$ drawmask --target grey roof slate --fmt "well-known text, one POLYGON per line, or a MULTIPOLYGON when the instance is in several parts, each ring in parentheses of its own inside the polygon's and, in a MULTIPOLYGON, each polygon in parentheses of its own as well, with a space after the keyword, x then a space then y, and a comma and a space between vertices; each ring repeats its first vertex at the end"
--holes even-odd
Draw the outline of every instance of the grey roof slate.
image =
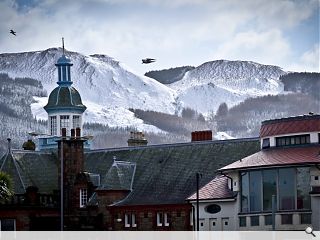
POLYGON ((128 197, 118 203, 119 206, 126 205, 134 205, 173 204, 182 203, 196 190, 196 172, 202 173, 202 178, 199 185, 203 186, 212 180, 215 176, 218 169, 228 164, 259 151, 259 142, 256 137, 255 139, 242 139, 218 141, 195 142, 179 144, 173 144, 138 147, 98 150, 87 152, 85 154, 85 169, 90 172, 99 173, 102 177, 101 181, 105 182, 105 173, 113 165, 113 156, 125 161, 136 163, 136 169, 133 183, 132 190, 128 197))
MULTIPOLYGON (((85 157, 84 170, 92 174, 99 174, 102 186, 106 189, 119 189, 132 190, 126 199, 117 203, 118 206, 127 205, 144 205, 171 204, 184 203, 187 198, 196 190, 196 172, 203 174, 199 186, 203 186, 212 180, 216 176, 216 171, 224 166, 260 150, 259 140, 256 138, 253 139, 239 139, 219 141, 191 142, 187 143, 159 145, 138 147, 129 147, 114 149, 106 149, 89 151, 85 152, 85 157), (115 155, 117 159, 116 163, 114 160, 115 155)), ((12 158, 17 164, 16 168, 10 167, 12 173, 19 172, 25 188, 32 185, 38 187, 40 193, 52 193, 52 191, 58 189, 58 159, 56 154, 44 152, 24 151, 13 151, 12 158)), ((0 159, 0 166, 4 163, 8 156, 0 159)), ((15 188, 17 194, 22 189, 15 188)), ((13 177, 18 180, 17 173, 13 177)), ((6 161, 5 165, 9 164, 10 161, 6 161)), ((96 202, 93 196, 92 203, 96 202)))
POLYGON ((1 171, 7 172, 13 178, 14 182, 14 193, 24 193, 26 188, 29 186, 37 186, 40 193, 52 193, 53 189, 58 189, 58 161, 56 156, 52 153, 29 151, 17 151, 13 150, 12 153, 9 153, 3 156, 0 160, 1 171))

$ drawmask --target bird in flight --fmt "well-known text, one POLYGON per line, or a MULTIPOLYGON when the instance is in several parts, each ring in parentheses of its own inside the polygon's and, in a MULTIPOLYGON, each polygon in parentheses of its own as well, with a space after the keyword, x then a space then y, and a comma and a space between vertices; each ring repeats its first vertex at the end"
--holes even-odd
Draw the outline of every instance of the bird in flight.
POLYGON ((16 36, 16 32, 15 31, 11 29, 10 32, 12 34, 16 36))
POLYGON ((152 63, 156 61, 156 59, 148 58, 144 59, 142 59, 142 64, 147 64, 152 63))

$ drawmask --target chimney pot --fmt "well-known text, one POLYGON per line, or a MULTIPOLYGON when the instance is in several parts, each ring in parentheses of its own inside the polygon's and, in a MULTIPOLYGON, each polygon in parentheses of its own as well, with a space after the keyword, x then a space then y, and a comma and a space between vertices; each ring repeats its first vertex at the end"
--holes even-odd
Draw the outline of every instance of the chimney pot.
POLYGON ((71 138, 75 138, 75 129, 71 129, 71 138))
POLYGON ((76 138, 80 138, 81 136, 81 130, 78 126, 78 128, 76 128, 76 138))
POLYGON ((66 136, 66 128, 62 128, 61 132, 62 130, 62 137, 65 138, 66 136))

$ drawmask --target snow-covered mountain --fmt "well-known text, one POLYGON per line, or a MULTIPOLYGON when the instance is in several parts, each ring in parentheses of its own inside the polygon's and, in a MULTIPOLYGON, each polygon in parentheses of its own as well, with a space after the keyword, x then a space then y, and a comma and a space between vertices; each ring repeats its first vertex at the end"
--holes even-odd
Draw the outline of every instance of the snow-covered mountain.
MULTIPOLYGON (((175 107, 175 91, 151 78, 135 75, 119 62, 106 55, 93 55, 87 56, 74 52, 66 51, 66 55, 70 58, 73 64, 71 70, 73 85, 80 92, 83 102, 88 108, 85 114, 85 121, 92 122, 98 122, 106 124, 110 126, 132 126, 146 130, 157 131, 156 127, 144 125, 142 120, 135 118, 129 108, 148 110, 155 110, 167 113, 174 113, 175 107)), ((62 48, 51 48, 44 51, 4 54, 0 54, 0 72, 8 73, 10 77, 28 77, 40 80, 49 94, 57 85, 57 71, 55 65, 57 59, 62 55, 62 48)), ((47 118, 46 114, 42 108, 47 102, 46 98, 35 97, 36 103, 32 104, 32 111, 37 118, 47 118)))
POLYGON ((231 107, 241 102, 250 97, 254 97, 268 95, 276 95, 283 92, 283 85, 279 80, 279 76, 286 74, 280 67, 260 64, 248 61, 236 61, 218 60, 205 63, 186 73, 182 80, 169 85, 173 89, 177 91, 177 96, 176 100, 183 103, 183 106, 198 110, 206 115, 210 112, 215 112, 221 103, 224 102, 230 107, 231 107))
MULTIPOLYGON (((275 95, 283 92, 283 86, 278 77, 286 73, 280 67, 266 65, 245 61, 232 61, 220 60, 205 63, 187 72, 181 80, 168 85, 162 84, 153 79, 135 74, 121 63, 106 55, 97 54, 88 56, 75 52, 66 51, 66 55, 70 58, 73 64, 71 71, 73 84, 80 93, 84 103, 87 107, 85 114, 85 121, 103 123, 112 126, 130 126, 145 131, 161 131, 157 127, 145 124, 141 119, 136 118, 129 108, 155 111, 172 114, 181 112, 183 107, 189 107, 207 116, 215 112, 221 103, 226 102, 229 107, 233 106, 250 97, 262 96, 270 94, 275 95)), ((62 48, 51 48, 43 51, 0 54, 0 72, 8 73, 10 77, 28 77, 40 80, 49 94, 57 85, 57 72, 55 64, 62 53, 62 48)), ((35 102, 31 106, 34 116, 39 119, 46 119, 47 115, 42 108, 47 102, 47 98, 41 97, 34 97, 35 102)))

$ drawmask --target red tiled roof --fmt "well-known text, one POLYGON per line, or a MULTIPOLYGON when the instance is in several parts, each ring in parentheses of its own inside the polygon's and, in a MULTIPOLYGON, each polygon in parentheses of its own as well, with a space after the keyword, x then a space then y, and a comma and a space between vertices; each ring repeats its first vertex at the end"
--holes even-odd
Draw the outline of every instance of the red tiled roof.
MULTIPOLYGON (((228 178, 223 176, 217 176, 210 182, 200 189, 199 190, 199 199, 202 200, 208 199, 212 200, 217 199, 224 199, 231 198, 235 196, 234 192, 228 189, 228 178)), ((192 194, 187 200, 196 200, 196 193, 192 194)))
POLYGON ((314 115, 316 116, 309 116, 304 118, 302 117, 291 118, 275 120, 267 121, 263 122, 263 123, 260 130, 260 138, 277 135, 286 134, 298 133, 307 132, 313 132, 320 131, 320 120, 319 115, 314 115))
POLYGON ((313 145, 311 146, 298 147, 276 148, 266 149, 235 162, 220 169, 219 170, 223 171, 227 170, 240 169, 262 167, 275 166, 288 165, 311 164, 320 164, 320 155, 319 157, 320 149, 320 145, 313 145))

